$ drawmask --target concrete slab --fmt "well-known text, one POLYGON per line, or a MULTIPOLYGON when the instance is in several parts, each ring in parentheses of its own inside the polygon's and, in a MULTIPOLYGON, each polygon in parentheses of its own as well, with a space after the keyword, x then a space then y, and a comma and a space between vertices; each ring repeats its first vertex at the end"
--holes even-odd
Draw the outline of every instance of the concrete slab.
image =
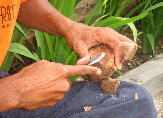
POLYGON ((158 97, 155 98, 154 101, 158 114, 158 117, 156 118, 163 118, 163 91, 161 91, 158 96, 158 97))
POLYGON ((155 58, 147 62, 132 70, 117 78, 117 79, 134 83, 141 85, 148 90, 154 99, 154 101, 156 108, 158 112, 158 118, 163 118, 163 54, 160 54, 155 58))
POLYGON ((158 55, 156 58, 155 58, 145 63, 134 69, 119 77, 117 78, 120 80, 122 80, 135 83, 143 86, 149 90, 151 92, 152 96, 157 96, 158 93, 162 90, 163 90, 163 54, 158 55))

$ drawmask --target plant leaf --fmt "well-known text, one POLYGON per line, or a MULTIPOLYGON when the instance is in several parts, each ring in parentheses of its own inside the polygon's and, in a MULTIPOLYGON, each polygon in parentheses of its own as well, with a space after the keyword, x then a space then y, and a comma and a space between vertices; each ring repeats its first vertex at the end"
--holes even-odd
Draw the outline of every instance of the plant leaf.
POLYGON ((24 45, 16 43, 11 43, 9 50, 10 52, 17 53, 21 55, 25 56, 32 59, 36 61, 39 61, 40 60, 38 56, 32 54, 24 45))
POLYGON ((147 37, 150 43, 153 53, 154 55, 155 51, 155 40, 152 34, 147 34, 147 37))
POLYGON ((163 2, 159 2, 161 3, 158 3, 149 8, 144 11, 144 12, 148 12, 159 7, 162 7, 163 6, 163 2))
POLYGON ((45 52, 46 54, 45 49, 45 45, 44 41, 45 43, 43 32, 35 30, 35 32, 34 30, 36 38, 37 44, 37 46, 40 48, 41 52, 41 57, 42 59, 46 59, 46 55, 45 52))
POLYGON ((28 37, 21 27, 17 22, 16 25, 15 25, 18 30, 27 38, 28 38, 28 37))
POLYGON ((123 11, 131 2, 133 0, 128 0, 124 3, 123 4, 117 11, 114 16, 119 16, 123 11))
MULTIPOLYGON (((109 25, 109 26, 113 28, 117 28, 121 26, 125 25, 129 23, 134 22, 143 18, 147 16, 148 15, 148 11, 147 13, 143 13, 137 16, 123 20, 120 21, 119 19, 119 21, 109 25)), ((124 18, 119 18, 122 19, 124 18)))
POLYGON ((134 40, 135 44, 137 41, 137 37, 138 35, 137 30, 134 24, 135 23, 128 23, 128 24, 132 31, 133 32, 134 40))

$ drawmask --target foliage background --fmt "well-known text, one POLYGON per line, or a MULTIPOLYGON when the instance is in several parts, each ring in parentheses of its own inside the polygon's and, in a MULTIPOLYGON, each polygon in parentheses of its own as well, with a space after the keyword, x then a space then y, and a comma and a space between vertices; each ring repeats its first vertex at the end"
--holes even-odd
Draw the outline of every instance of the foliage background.
MULTIPOLYGON (((139 0, 136 6, 135 6, 127 13, 122 15, 122 14, 130 4, 133 0, 126 0, 124 3, 124 0, 98 0, 96 4, 89 12, 87 17, 83 23, 87 25, 91 25, 97 27, 111 27, 116 30, 122 33, 131 30, 133 34, 133 40, 138 43, 138 36, 141 35, 142 39, 140 47, 144 53, 155 54, 156 47, 159 43, 162 33, 163 25, 163 10, 163 2, 160 0, 139 0), (136 28, 135 22, 139 24, 141 28, 136 28)), ((12 42, 9 49, 8 53, 1 69, 7 71, 9 70, 14 58, 22 63, 22 67, 27 65, 27 64, 22 57, 27 57, 35 61, 40 61, 38 60, 44 59, 50 61, 71 65, 75 64, 77 60, 77 56, 69 47, 63 37, 60 37, 36 30, 28 29, 17 23, 14 32, 12 42), (36 40, 34 44, 30 37, 30 32, 34 32, 34 36, 36 40), (30 48, 25 46, 23 42, 28 42, 30 48)), ((64 15, 71 19, 76 21, 76 15, 74 10, 76 5, 80 0, 49 0, 50 3, 59 11, 64 15)))

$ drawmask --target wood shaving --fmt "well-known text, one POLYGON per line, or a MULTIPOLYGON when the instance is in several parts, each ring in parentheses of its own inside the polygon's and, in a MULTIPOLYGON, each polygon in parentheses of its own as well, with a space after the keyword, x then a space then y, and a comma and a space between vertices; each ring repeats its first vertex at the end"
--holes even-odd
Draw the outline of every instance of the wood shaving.
POLYGON ((135 101, 137 99, 139 99, 138 94, 139 93, 135 93, 134 97, 135 101))
POLYGON ((89 111, 92 110, 92 106, 85 106, 84 109, 85 111, 89 111))
POLYGON ((77 78, 76 81, 84 81, 84 78, 77 78))

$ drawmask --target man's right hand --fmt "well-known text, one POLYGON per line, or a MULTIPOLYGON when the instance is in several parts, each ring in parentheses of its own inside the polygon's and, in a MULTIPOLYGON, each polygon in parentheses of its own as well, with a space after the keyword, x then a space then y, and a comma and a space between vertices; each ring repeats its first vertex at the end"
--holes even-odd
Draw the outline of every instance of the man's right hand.
POLYGON ((71 84, 71 82, 69 78, 70 76, 79 75, 88 75, 86 74, 94 75, 98 75, 102 72, 99 68, 83 65, 67 66, 60 64, 55 63, 42 60, 40 61, 22 69, 20 72, 14 75, 5 78, 0 80, 0 95, 1 93, 0 100, 0 112, 4 111, 18 108, 22 108, 28 110, 32 110, 37 109, 43 107, 47 107, 55 105, 59 100, 63 99, 64 95, 64 93, 69 91, 71 84))

